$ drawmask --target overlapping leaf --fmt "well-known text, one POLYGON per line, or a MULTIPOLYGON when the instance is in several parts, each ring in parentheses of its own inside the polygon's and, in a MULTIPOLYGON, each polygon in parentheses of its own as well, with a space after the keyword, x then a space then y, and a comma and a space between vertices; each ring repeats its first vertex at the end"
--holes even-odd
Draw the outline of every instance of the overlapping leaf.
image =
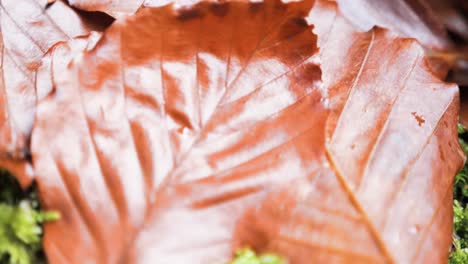
POLYGON ((144 0, 69 0, 70 5, 74 6, 83 10, 94 11, 100 11, 105 12, 115 17, 125 16, 126 15, 135 13, 140 6, 144 4, 144 0))
POLYGON ((0 161, 1 167, 9 169, 19 178, 23 186, 28 185, 32 176, 32 171, 25 160, 29 152, 29 139, 33 123, 36 101, 46 94, 44 90, 39 92, 36 88, 36 83, 41 83, 43 89, 50 90, 52 87, 44 88, 45 82, 52 77, 47 74, 38 76, 37 72, 43 63, 43 58, 51 49, 56 44, 68 41, 76 37, 87 35, 92 28, 77 14, 62 1, 57 1, 49 5, 46 0, 42 1, 30 0, 2 0, 0 12, 1 25, 0 29, 1 61, 0 75, 1 77, 0 88, 0 161))
POLYGON ((463 0, 449 0, 445 1, 433 0, 359 0, 355 1, 343 0, 338 0, 339 7, 351 23, 364 30, 368 30, 373 26, 378 26, 387 28, 403 36, 415 38, 423 44, 428 49, 431 57, 437 58, 438 64, 443 63, 447 69, 451 69, 449 80, 461 85, 466 83, 466 76, 468 72, 466 64, 467 64, 468 18, 467 7, 463 0))
POLYGON ((337 0, 340 10, 354 25, 363 30, 369 30, 374 26, 384 27, 392 30, 405 36, 415 38, 428 47, 440 48, 447 48, 451 45, 447 37, 443 22, 437 18, 436 11, 431 9, 429 4, 424 0, 420 1, 404 0, 397 0, 393 1, 385 0, 359 0, 355 1, 345 0, 337 0))
POLYGON ((333 3, 319 2, 308 16, 311 2, 285 3, 269 0, 261 3, 232 2, 204 3, 178 10, 170 6, 142 9, 133 17, 113 25, 92 50, 78 57, 67 71, 53 75, 56 88, 38 107, 32 143, 33 158, 41 199, 45 208, 61 211, 62 220, 46 225, 44 244, 50 263, 225 263, 237 247, 250 246, 259 251, 273 250, 295 263, 440 263, 446 262, 451 239, 451 183, 463 160, 456 134, 458 90, 456 86, 443 83, 433 74, 424 57, 423 49, 413 40, 403 39, 383 29, 360 33, 338 14, 333 3))
POLYGON ((98 11, 106 13, 116 18, 122 18, 134 14, 139 8, 144 7, 158 7, 170 4, 173 4, 183 6, 189 6, 194 4, 200 2, 200 0, 70 0, 69 3, 73 6, 80 9, 90 11, 98 11))

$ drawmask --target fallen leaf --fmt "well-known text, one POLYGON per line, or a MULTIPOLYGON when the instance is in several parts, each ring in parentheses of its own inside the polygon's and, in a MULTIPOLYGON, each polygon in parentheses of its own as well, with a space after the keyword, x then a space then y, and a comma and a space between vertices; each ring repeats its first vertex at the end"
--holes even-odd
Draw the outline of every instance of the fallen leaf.
MULTIPOLYGON (((172 4, 176 5, 180 7, 188 7, 202 1, 198 0, 103 0, 69 0, 70 5, 82 10, 103 12, 115 18, 120 18, 122 19, 130 15, 133 15, 139 8, 150 7, 159 7, 172 4)), ((207 0, 210 1, 215 2, 218 0, 207 0)), ((246 0, 239 0, 244 1, 246 0)))
MULTIPOLYGON (((466 86, 468 82, 468 62, 467 58, 468 44, 468 2, 463 0, 387 0, 359 0, 355 1, 343 0, 337 0, 339 7, 344 14, 351 22, 362 30, 368 30, 374 26, 379 26, 387 28, 400 34, 403 36, 415 38, 423 44, 431 57, 436 57, 436 68, 441 67, 451 71, 447 80, 456 83, 460 86, 466 86)), ((466 110, 462 106, 461 112, 463 115, 466 110)))
POLYGON ((1 51, 0 55, 1 61, 0 74, 1 78, 0 87, 0 166, 9 170, 17 176, 23 187, 29 185, 33 176, 33 172, 28 161, 29 151, 29 139, 33 123, 36 102, 42 98, 36 94, 37 69, 41 67, 43 56, 56 44, 70 40, 78 36, 83 36, 89 34, 90 27, 82 21, 76 13, 62 1, 56 1, 51 4, 44 0, 3 0, 0 5, 0 45, 1 51))
POLYGON ((251 247, 258 252, 273 251, 295 263, 445 263, 451 240, 451 183, 464 158, 457 140, 458 91, 456 86, 443 83, 430 70, 421 47, 414 41, 379 28, 360 33, 337 12, 334 4, 320 1, 308 16, 311 2, 285 3, 271 0, 263 3, 230 2, 198 4, 181 10, 170 6, 140 9, 136 15, 115 23, 103 36, 93 49, 77 57, 69 68, 54 75, 55 90, 39 103, 32 140, 32 152, 41 202, 46 210, 58 210, 63 218, 45 226, 44 248, 51 263, 226 263, 237 248, 251 247))
POLYGON ((144 4, 144 0, 69 0, 69 4, 75 7, 83 10, 92 11, 99 11, 107 13, 112 16, 117 18, 133 14, 144 4))
POLYGON ((33 171, 29 162, 25 159, 28 154, 28 140, 32 124, 36 99, 34 86, 35 68, 39 66, 44 52, 57 42, 65 39, 64 34, 82 34, 83 32, 74 13, 61 2, 57 2, 44 11, 47 3, 43 1, 1 1, 1 31, 0 38, 1 54, 1 65, 0 72, 2 79, 0 83, 0 166, 8 170, 17 176, 24 188, 29 184, 33 176, 33 171), (61 15, 65 18, 61 20, 62 28, 54 23, 54 19, 59 19, 61 15))
MULTIPOLYGON (((459 147, 456 129, 459 99, 457 85, 440 82, 439 72, 432 72, 432 66, 425 58, 423 49, 415 40, 398 38, 395 34, 378 28, 366 33, 358 33, 339 15, 333 26, 320 29, 327 35, 326 42, 320 43, 320 36, 324 34, 318 33, 321 51, 323 78, 326 86, 331 86, 331 113, 327 123, 328 153, 335 166, 335 170, 341 173, 355 197, 379 234, 384 246, 391 254, 395 263, 446 263, 451 242, 452 214, 452 187, 453 175, 461 168, 464 159, 459 147)), ((321 25, 319 20, 311 20, 314 24, 321 25)))
POLYGON ((355 26, 364 31, 370 30, 374 26, 384 27, 396 32, 403 36, 415 38, 428 47, 440 49, 446 49, 450 47, 451 43, 446 32, 443 21, 440 20, 437 15, 438 10, 433 10, 426 0, 351 0, 336 0, 343 15, 351 21, 355 26))
POLYGON ((85 36, 79 36, 64 42, 58 43, 47 52, 44 55, 41 61, 41 65, 36 69, 35 92, 39 102, 41 100, 54 91, 54 81, 56 77, 55 74, 59 74, 66 71, 70 63, 74 57, 82 53, 83 51, 90 50, 94 47, 102 35, 97 32, 92 32, 85 36))

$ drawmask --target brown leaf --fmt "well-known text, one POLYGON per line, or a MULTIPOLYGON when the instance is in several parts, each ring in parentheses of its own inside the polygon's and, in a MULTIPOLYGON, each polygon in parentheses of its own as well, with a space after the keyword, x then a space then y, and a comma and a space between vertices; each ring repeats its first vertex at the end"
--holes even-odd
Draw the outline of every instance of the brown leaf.
MULTIPOLYGON (((355 1, 343 0, 337 0, 341 10, 351 22, 363 29, 369 29, 375 25, 384 27, 394 31, 404 36, 416 38, 427 48, 430 56, 436 56, 437 62, 432 67, 440 68, 442 62, 444 70, 450 70, 447 81, 458 83, 459 86, 466 86, 468 82, 468 62, 467 58, 468 54, 468 1, 464 0, 359 0, 355 1)), ((468 105, 468 102, 462 102, 461 113, 462 117, 461 121, 466 125, 468 123, 463 116, 467 115, 464 105, 468 105)))
POLYGON ((444 27, 444 23, 438 17, 439 10, 433 10, 426 0, 337 0, 340 10, 354 25, 363 30, 369 30, 374 26, 384 27, 396 32, 403 36, 416 38, 423 44, 432 48, 444 49, 449 48, 451 44, 444 27))
POLYGON ((310 7, 308 2, 286 4, 272 0, 265 3, 228 2, 220 4, 206 3, 176 10, 171 6, 142 9, 133 17, 113 25, 92 50, 75 59, 69 70, 55 75, 56 90, 39 104, 32 141, 33 158, 41 201, 46 209, 60 210, 63 218, 45 226, 44 247, 51 263, 225 263, 236 248, 248 245, 260 251, 272 250, 289 258, 291 263, 446 263, 451 239, 451 183, 463 160, 456 133, 458 91, 456 86, 443 83, 430 72, 421 47, 415 42, 378 28, 366 33, 358 32, 339 15, 332 3, 318 2, 306 20, 313 24, 318 40, 304 19, 310 7))
MULTIPOLYGON (((195 4, 202 1, 200 0, 69 0, 70 5, 82 10, 103 12, 115 18, 123 18, 127 16, 132 15, 140 8, 145 7, 159 7, 173 4, 180 7, 187 7, 195 4)), ((209 1, 215 2, 218 0, 210 0, 209 1)), ((246 1, 244 0, 237 0, 240 1, 246 1)))
POLYGON ((29 154, 29 139, 33 123, 36 102, 46 94, 36 90, 36 83, 41 83, 44 78, 50 80, 51 76, 42 75, 38 77, 37 71, 44 62, 43 57, 57 44, 68 41, 78 36, 83 36, 89 34, 90 27, 70 8, 63 1, 57 1, 51 4, 44 0, 3 0, 0 5, 0 31, 1 63, 0 74, 1 78, 0 87, 0 166, 9 170, 17 176, 23 186, 27 186, 30 182, 33 175, 32 170, 26 159, 29 154))
POLYGON ((69 0, 70 5, 83 10, 92 11, 98 11, 105 12, 114 17, 120 17, 135 13, 140 7, 143 4, 144 0, 69 0))
POLYGON ((322 55, 325 86, 331 86, 336 95, 331 97, 332 111, 328 123, 328 150, 337 171, 341 172, 360 205, 378 231, 385 246, 393 256, 396 263, 445 263, 451 242, 452 214, 452 177, 462 165, 463 155, 459 149, 456 129, 458 108, 458 90, 455 85, 442 83, 434 74, 431 66, 424 57, 424 50, 413 40, 396 38, 395 34, 380 29, 358 34, 342 19, 336 21, 327 33, 327 42, 319 45, 323 51, 322 55), (333 61, 331 68, 324 61, 333 61), (342 87, 352 87, 348 91, 342 87))
POLYGON ((438 18, 444 25, 449 31, 461 38, 466 42, 468 41, 468 5, 466 1, 462 0, 446 0, 442 1, 438 0, 425 0, 430 8, 438 18))

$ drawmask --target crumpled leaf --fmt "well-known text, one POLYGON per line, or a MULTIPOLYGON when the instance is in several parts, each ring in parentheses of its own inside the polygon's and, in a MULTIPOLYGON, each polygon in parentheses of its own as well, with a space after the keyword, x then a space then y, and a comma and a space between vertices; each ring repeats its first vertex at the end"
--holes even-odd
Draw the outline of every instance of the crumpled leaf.
MULTIPOLYGON (((36 83, 41 81, 37 74, 37 70, 41 67, 43 58, 51 48, 59 43, 68 41, 78 36, 86 36, 92 28, 84 21, 69 7, 63 1, 57 1, 49 5, 46 0, 2 0, 0 8, 0 35, 1 61, 0 74, 1 78, 0 87, 0 166, 7 169, 17 176, 23 186, 28 186, 33 176, 33 172, 27 160, 29 153, 29 139, 33 123, 36 102, 41 99, 42 94, 37 95, 36 83)), ((51 78, 51 76, 41 78, 51 78)))
POLYGON ((464 158, 457 140, 458 91, 456 85, 442 83, 424 58, 424 50, 413 40, 400 38, 395 34, 379 28, 360 33, 337 12, 333 3, 319 1, 308 16, 311 2, 287 3, 269 0, 264 3, 231 2, 198 4, 189 8, 175 9, 171 6, 141 9, 136 15, 114 24, 103 36, 94 49, 76 58, 68 70, 55 75, 55 89, 38 107, 32 141, 32 151, 40 198, 45 209, 60 211, 61 219, 45 226, 44 248, 51 263, 227 263, 236 249, 250 247, 257 252, 274 252, 294 263, 446 263, 451 242, 452 199, 451 184, 464 158))

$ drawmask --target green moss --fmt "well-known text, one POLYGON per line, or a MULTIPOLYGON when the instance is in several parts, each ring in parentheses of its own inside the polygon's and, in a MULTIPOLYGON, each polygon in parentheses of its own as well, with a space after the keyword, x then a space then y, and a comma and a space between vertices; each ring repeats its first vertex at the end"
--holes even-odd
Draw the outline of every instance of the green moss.
POLYGON ((452 264, 464 264, 468 263, 468 248, 464 247, 461 246, 461 243, 459 239, 455 238, 454 239, 454 247, 450 255, 449 263, 452 264))
POLYGON ((252 250, 248 248, 244 248, 237 251, 235 255, 235 259, 230 262, 229 264, 284 264, 286 263, 283 258, 274 254, 266 254, 258 255, 252 250))
MULTIPOLYGON (((461 171, 456 175, 453 189, 454 197, 453 210, 454 208, 453 232, 454 230, 453 239, 453 244, 452 251, 450 255, 450 264, 464 264, 468 263, 468 206, 467 208, 468 200, 468 163, 465 163, 465 165, 461 171)), ((465 153, 468 155, 468 144, 466 143, 468 139, 468 134, 466 130, 463 126, 459 125, 458 127, 459 139, 461 145, 465 153)))
POLYGON ((13 177, 4 171, 0 171, 0 264, 18 264, 45 263, 45 259, 43 255, 41 246, 42 230, 42 222, 58 219, 59 215, 53 212, 41 212, 34 190, 30 190, 26 192, 22 191, 19 185, 13 177))

